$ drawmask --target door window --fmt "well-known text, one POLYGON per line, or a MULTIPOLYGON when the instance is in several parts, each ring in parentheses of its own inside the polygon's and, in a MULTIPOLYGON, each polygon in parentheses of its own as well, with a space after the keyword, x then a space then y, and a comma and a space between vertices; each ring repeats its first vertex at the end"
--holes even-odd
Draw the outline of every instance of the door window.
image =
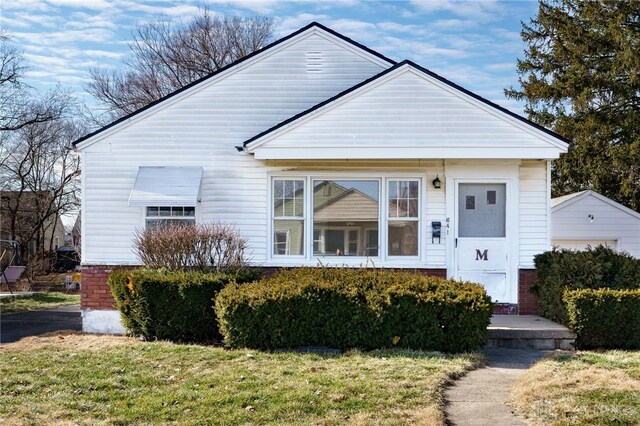
POLYGON ((505 237, 506 233, 506 184, 490 184, 460 183, 458 189, 459 223, 458 236, 463 238, 468 237, 491 237, 496 238, 505 237))

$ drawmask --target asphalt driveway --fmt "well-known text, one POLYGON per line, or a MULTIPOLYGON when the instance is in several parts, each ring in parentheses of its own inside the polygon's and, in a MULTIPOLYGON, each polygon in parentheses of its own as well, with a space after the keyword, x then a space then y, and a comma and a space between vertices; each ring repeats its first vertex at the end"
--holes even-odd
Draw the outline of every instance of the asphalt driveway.
POLYGON ((34 311, 6 314, 0 316, 0 344, 14 342, 24 337, 39 335, 44 333, 62 330, 74 330, 78 331, 82 330, 81 313, 79 305, 74 305, 46 310, 34 311))

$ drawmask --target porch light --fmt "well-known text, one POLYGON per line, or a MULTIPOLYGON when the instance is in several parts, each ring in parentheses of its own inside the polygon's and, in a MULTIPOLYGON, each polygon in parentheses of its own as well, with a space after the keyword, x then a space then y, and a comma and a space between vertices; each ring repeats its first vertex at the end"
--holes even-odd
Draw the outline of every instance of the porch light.
POLYGON ((436 189, 440 189, 441 187, 441 182, 438 176, 438 174, 435 179, 432 182, 434 188, 436 189))

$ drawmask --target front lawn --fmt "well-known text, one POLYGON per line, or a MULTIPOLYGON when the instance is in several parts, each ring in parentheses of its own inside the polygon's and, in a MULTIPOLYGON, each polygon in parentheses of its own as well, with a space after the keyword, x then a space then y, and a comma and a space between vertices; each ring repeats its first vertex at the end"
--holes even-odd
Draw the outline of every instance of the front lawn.
POLYGON ((524 416, 534 424, 547 425, 640 425, 640 352, 609 351, 607 352, 578 352, 574 354, 556 355, 540 362, 530 369, 516 384, 512 390, 511 402, 516 408, 518 413, 524 416))
POLYGON ((29 296, 20 296, 0 298, 0 314, 10 313, 47 309, 63 306, 80 304, 80 294, 68 294, 53 292, 51 293, 35 293, 29 296))
POLYGON ((442 386, 482 362, 481 355, 452 355, 400 350, 348 353, 344 355, 328 355, 260 352, 158 342, 148 343, 126 337, 69 334, 57 336, 34 337, 0 347, 0 424, 40 424, 63 423, 100 424, 154 423, 207 424, 443 424, 442 403, 442 386))

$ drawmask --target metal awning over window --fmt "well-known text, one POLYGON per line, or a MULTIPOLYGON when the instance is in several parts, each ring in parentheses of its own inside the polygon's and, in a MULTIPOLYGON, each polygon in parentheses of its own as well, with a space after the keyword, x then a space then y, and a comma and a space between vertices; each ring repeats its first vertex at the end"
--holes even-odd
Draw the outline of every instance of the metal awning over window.
POLYGON ((195 206, 198 201, 200 187, 203 171, 203 167, 139 167, 135 183, 130 195, 129 202, 129 206, 195 206))

